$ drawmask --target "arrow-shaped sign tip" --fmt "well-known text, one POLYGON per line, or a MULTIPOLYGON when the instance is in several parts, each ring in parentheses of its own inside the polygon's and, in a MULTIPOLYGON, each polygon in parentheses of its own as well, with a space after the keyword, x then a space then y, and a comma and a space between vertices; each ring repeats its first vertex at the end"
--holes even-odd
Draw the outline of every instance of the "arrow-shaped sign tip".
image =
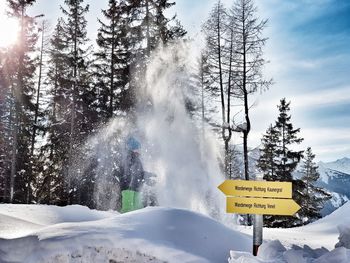
POLYGON ((293 215, 298 212, 301 208, 293 199, 290 205, 290 210, 291 208, 290 212, 291 210, 291 215, 293 215))
POLYGON ((224 181, 224 182, 220 184, 217 188, 225 194, 225 182, 227 181, 224 181))

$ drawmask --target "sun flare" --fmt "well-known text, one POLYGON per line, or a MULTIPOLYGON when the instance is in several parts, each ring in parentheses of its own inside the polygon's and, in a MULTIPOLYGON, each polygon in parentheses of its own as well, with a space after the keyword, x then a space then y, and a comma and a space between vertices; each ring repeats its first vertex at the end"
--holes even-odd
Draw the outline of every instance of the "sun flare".
POLYGON ((18 37, 19 25, 16 19, 8 17, 5 10, 6 10, 5 2, 1 1, 0 2, 0 47, 7 47, 15 43, 18 37))

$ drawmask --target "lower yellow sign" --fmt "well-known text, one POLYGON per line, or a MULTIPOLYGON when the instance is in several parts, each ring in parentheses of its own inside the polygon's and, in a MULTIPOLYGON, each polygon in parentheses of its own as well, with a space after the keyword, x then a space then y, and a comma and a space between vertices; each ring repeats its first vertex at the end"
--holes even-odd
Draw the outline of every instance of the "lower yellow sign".
POLYGON ((231 197, 227 197, 226 208, 227 213, 251 214, 274 215, 292 215, 296 213, 300 208, 300 207, 294 200, 290 199, 280 199, 258 198, 249 198, 231 197))

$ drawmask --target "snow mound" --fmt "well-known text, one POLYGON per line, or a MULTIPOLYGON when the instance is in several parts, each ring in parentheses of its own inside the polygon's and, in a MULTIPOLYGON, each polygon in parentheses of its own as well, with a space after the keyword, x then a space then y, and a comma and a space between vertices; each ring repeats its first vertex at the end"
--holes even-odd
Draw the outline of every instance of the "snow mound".
POLYGON ((43 227, 66 222, 81 222, 98 220, 110 217, 118 213, 115 212, 106 212, 88 209, 87 207, 75 205, 64 207, 60 207, 44 205, 26 205, 18 204, 14 205, 10 204, 0 204, 0 238, 19 238, 30 234, 43 228, 43 227))
POLYGON ((30 234, 34 231, 38 230, 44 226, 41 225, 32 223, 25 220, 19 219, 15 217, 0 214, 0 238, 15 238, 30 234))
POLYGON ((338 244, 333 243, 331 246, 336 248, 330 251, 324 247, 318 248, 312 248, 307 245, 300 246, 296 245, 292 245, 287 249, 279 240, 275 240, 263 243, 259 249, 258 257, 251 256, 251 253, 236 251, 231 251, 230 256, 229 263, 313 263, 350 263, 350 201, 343 206, 328 216, 313 223, 303 227, 288 229, 266 229, 270 231, 277 231, 281 238, 284 231, 290 236, 299 236, 306 242, 314 244, 322 244, 326 239, 328 243, 333 240, 336 231, 339 231, 338 244), (309 241, 313 239, 313 243, 309 241), (309 240, 306 239, 307 236, 309 240))
MULTIPOLYGON (((102 213, 77 206, 62 208, 51 206, 35 206, 22 206, 19 210, 15 205, 10 213, 20 219, 20 213, 34 222, 51 222, 52 224, 44 225, 29 235, 14 239, 0 239, 0 262, 149 262, 227 262, 230 250, 247 251, 251 250, 251 240, 249 236, 231 229, 212 219, 203 215, 185 210, 170 208, 148 208, 120 215, 113 213, 102 213), (47 210, 56 215, 49 219, 45 219, 47 210), (71 221, 64 222, 64 218, 71 221)), ((0 211, 7 210, 0 206, 0 211)))
POLYGON ((0 217, 4 215, 24 220, 30 222, 34 224, 45 225, 49 225, 67 222, 78 222, 93 221, 101 219, 110 217, 114 215, 118 213, 114 211, 105 212, 103 211, 91 210, 86 207, 78 205, 74 205, 63 207, 54 206, 46 205, 33 205, 15 204, 17 205, 9 204, 0 204, 0 217))
POLYGON ((350 202, 347 202, 342 206, 329 215, 319 220, 304 227, 302 228, 305 230, 314 230, 326 232, 331 233, 335 233, 339 232, 337 226, 340 225, 345 224, 349 224, 350 226, 350 202))
POLYGON ((265 243, 259 248, 259 252, 257 257, 255 257, 250 254, 246 252, 241 252, 231 251, 230 256, 229 263, 297 263, 350 263, 350 250, 343 247, 339 247, 329 252, 326 248, 312 249, 306 245, 303 247, 294 246, 288 250, 277 240, 265 243))

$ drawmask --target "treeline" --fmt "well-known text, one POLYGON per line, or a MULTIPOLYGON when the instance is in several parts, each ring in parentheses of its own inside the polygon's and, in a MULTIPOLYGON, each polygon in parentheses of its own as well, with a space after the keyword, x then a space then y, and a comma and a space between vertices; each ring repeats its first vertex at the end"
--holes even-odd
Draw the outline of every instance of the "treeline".
MULTIPOLYGON (((18 41, 13 46, 1 49, 0 54, 0 202, 58 204, 87 203, 87 200, 81 200, 82 193, 86 188, 79 189, 70 181, 74 158, 85 139, 114 116, 134 113, 137 98, 136 94, 152 52, 160 43, 166 44, 185 36, 186 32, 175 17, 166 17, 165 12, 175 4, 167 0, 110 0, 98 21, 99 27, 94 48, 91 41, 87 39, 87 22, 85 17, 90 7, 81 0, 65 0, 61 8, 61 15, 57 21, 52 34, 48 35, 45 22, 39 23, 39 17, 28 16, 27 10, 36 0, 7 0, 10 15, 18 20, 20 25, 18 41)), ((86 198, 92 198, 92 192, 90 196, 85 193, 86 198)))
MULTIPOLYGON (((81 171, 74 162, 87 138, 96 132, 115 116, 135 115, 135 106, 141 98, 137 94, 143 84, 144 75, 152 53, 160 43, 166 45, 186 36, 186 32, 174 16, 169 18, 165 14, 175 3, 165 0, 109 0, 107 9, 103 10, 98 20, 99 27, 94 45, 87 37, 87 21, 85 17, 90 7, 81 0, 65 0, 52 33, 48 34, 46 22, 38 23, 41 18, 28 16, 27 11, 30 6, 35 4, 35 0, 7 0, 11 16, 19 21, 20 31, 17 43, 10 47, 0 49, 0 202, 29 203, 41 203, 61 205, 77 203, 96 208, 96 203, 92 202, 94 191, 96 160, 92 160, 87 170, 81 171), (80 173, 81 182, 74 182, 75 173, 80 173)), ((210 123, 222 138, 224 154, 222 169, 227 178, 238 178, 251 179, 253 173, 249 169, 254 166, 248 154, 248 137, 251 130, 250 110, 253 104, 250 97, 259 91, 263 92, 271 86, 272 80, 264 76, 263 69, 267 62, 262 55, 267 39, 262 35, 268 20, 258 18, 257 10, 253 0, 233 0, 231 7, 227 8, 219 1, 215 3, 202 27, 205 44, 198 62, 193 88, 199 91, 200 105, 186 105, 191 112, 200 115, 203 123, 210 123), (237 147, 232 141, 234 133, 242 137, 242 147, 237 147), (212 114, 215 110, 220 112, 219 120, 212 114)), ((299 129, 293 129, 290 119, 288 102, 283 98, 279 107, 280 115, 275 125, 271 125, 263 135, 258 166, 266 180, 293 182, 293 197, 303 208, 296 217, 266 217, 265 223, 270 226, 294 226, 310 222, 320 216, 319 211, 323 203, 330 196, 321 189, 314 186, 319 176, 311 148, 306 151, 300 178, 293 178, 293 174, 303 158, 303 151, 294 151, 293 147, 303 141, 298 136, 299 129)), ((110 166, 101 168, 111 174, 110 166)), ((108 149, 110 158, 114 158, 112 149, 108 149)), ((104 198, 113 198, 106 192, 104 198)))

